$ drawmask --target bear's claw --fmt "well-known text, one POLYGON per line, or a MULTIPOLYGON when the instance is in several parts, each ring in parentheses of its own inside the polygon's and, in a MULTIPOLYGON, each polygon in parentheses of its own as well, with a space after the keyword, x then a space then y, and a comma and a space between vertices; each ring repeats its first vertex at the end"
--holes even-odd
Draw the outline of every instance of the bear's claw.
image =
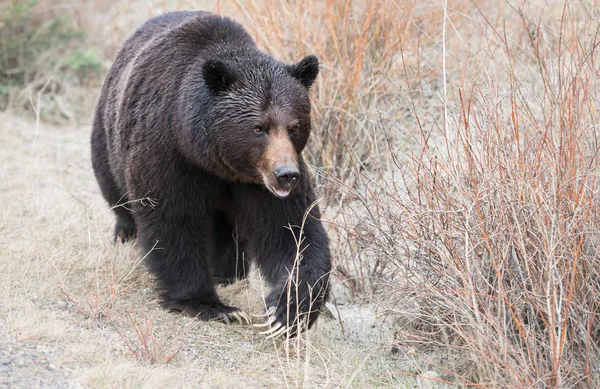
MULTIPOLYGON (((268 329, 259 333, 259 334, 264 335, 270 335, 282 327, 282 324, 280 322, 276 322, 275 324, 268 329)), ((284 329, 286 328, 284 327, 283 327, 284 329)))
POLYGON ((270 316, 276 311, 276 307, 274 306, 270 306, 265 313, 261 314, 253 314, 253 316, 258 317, 266 317, 270 316))
POLYGON ((220 313, 215 320, 224 322, 226 324, 231 324, 232 321, 235 321, 243 325, 250 325, 251 321, 248 315, 241 311, 233 311, 235 312, 224 313, 220 313))
MULTIPOLYGON (((284 325, 279 321, 277 321, 276 317, 272 313, 274 313, 274 307, 272 307, 265 313, 271 313, 268 317, 267 321, 263 323, 256 324, 252 325, 257 328, 265 327, 269 326, 269 329, 258 333, 262 335, 266 335, 266 339, 278 338, 282 336, 282 335, 286 337, 301 333, 308 328, 306 317, 299 320, 298 324, 288 327, 284 325)), ((261 315, 253 315, 256 316, 263 317, 267 315, 265 314, 261 315)))
POLYGON ((258 328, 262 327, 266 327, 271 325, 272 324, 276 321, 276 318, 274 316, 270 316, 266 322, 262 323, 254 324, 253 326, 258 328))
POLYGON ((243 319, 245 324, 250 325, 251 323, 251 319, 249 315, 244 312, 241 311, 237 314, 243 319))
POLYGON ((285 334, 287 336, 288 332, 289 334, 290 328, 288 327, 283 327, 278 330, 268 335, 266 339, 272 339, 280 337, 280 336, 285 334))
POLYGON ((230 316, 241 324, 244 325, 249 325, 251 324, 251 320, 250 318, 245 312, 241 311, 236 311, 231 313, 230 312, 230 316))
POLYGON ((175 301, 163 301, 161 304, 162 307, 172 311, 176 311, 181 312, 191 317, 199 318, 204 321, 210 321, 214 320, 229 324, 234 320, 243 325, 251 325, 251 318, 244 312, 239 310, 238 308, 227 306, 221 303, 215 303, 207 304, 192 300, 177 300, 175 301))

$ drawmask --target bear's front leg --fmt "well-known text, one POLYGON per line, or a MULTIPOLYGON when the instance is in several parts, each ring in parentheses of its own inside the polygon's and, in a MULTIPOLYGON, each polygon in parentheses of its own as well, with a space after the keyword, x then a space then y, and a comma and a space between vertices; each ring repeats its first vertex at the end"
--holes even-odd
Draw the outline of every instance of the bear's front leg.
POLYGON ((265 300, 267 311, 264 315, 267 322, 256 326, 269 327, 261 333, 274 337, 288 333, 291 337, 314 324, 327 297, 331 260, 328 239, 320 220, 320 213, 317 205, 313 203, 314 197, 310 188, 305 188, 285 199, 280 199, 258 187, 246 186, 237 217, 238 223, 243 226, 243 232, 248 238, 249 252, 272 288, 265 300))
POLYGON ((294 336, 305 329, 309 329, 315 322, 328 295, 328 285, 331 268, 329 247, 326 234, 320 222, 315 217, 317 210, 306 217, 303 226, 288 226, 281 235, 276 238, 283 243, 287 234, 289 247, 280 246, 280 262, 276 267, 266 261, 261 267, 263 274, 273 271, 267 276, 271 280, 272 288, 265 300, 267 311, 264 315, 268 318, 265 324, 269 324, 269 328, 261 333, 271 337, 276 337, 286 334, 294 336))
POLYGON ((213 249, 210 240, 212 230, 207 222, 209 218, 200 216, 191 204, 187 207, 183 202, 185 197, 181 196, 178 203, 159 203, 154 207, 137 207, 135 215, 139 233, 139 244, 145 257, 145 263, 148 269, 155 277, 162 307, 166 309, 178 311, 205 321, 216 320, 228 323, 233 320, 243 323, 250 323, 249 318, 237 308, 224 305, 217 296, 207 261, 213 249))

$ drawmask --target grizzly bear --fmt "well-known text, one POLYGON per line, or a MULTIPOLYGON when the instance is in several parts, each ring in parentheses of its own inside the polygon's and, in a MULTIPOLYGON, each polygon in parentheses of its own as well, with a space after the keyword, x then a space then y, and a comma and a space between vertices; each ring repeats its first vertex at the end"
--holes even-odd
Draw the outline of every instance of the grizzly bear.
POLYGON ((301 154, 307 143, 311 129, 309 91, 320 69, 316 56, 307 56, 296 64, 285 64, 260 51, 243 27, 230 19, 205 12, 173 12, 152 19, 139 28, 125 43, 106 77, 96 109, 91 139, 93 169, 104 197, 116 214, 115 239, 124 241, 137 237, 147 268, 154 276, 162 307, 206 320, 247 320, 247 316, 236 308, 221 303, 214 284, 226 284, 245 277, 251 263, 259 269, 272 288, 266 299, 268 334, 294 334, 314 323, 326 298, 331 265, 328 238, 322 225, 307 167, 301 154))

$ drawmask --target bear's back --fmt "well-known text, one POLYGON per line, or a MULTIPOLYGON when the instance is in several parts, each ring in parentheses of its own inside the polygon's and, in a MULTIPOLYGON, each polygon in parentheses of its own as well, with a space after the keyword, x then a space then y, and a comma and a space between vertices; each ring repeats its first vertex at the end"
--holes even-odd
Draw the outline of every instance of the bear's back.
MULTIPOLYGON (((149 57, 155 60, 164 59, 163 65, 175 62, 188 60, 201 52, 215 47, 222 50, 224 46, 255 46, 254 42, 241 25, 229 19, 211 13, 200 11, 177 11, 161 15, 149 20, 135 31, 133 35, 127 40, 119 52, 106 78, 102 93, 113 92, 113 96, 107 96, 106 100, 115 100, 117 89, 124 90, 133 62, 145 52, 149 52, 149 57)), ((159 61, 157 65, 162 65, 159 61)))
POLYGON ((127 105, 128 89, 133 89, 139 98, 147 86, 158 85, 150 78, 161 81, 179 77, 189 64, 199 57, 218 57, 221 52, 239 47, 255 47, 255 43, 241 25, 227 18, 206 12, 176 11, 153 18, 140 27, 126 42, 120 51, 105 80, 102 90, 98 108, 104 113, 104 123, 108 126, 106 135, 109 139, 123 134, 114 133, 110 127, 120 127, 119 112, 127 105))
POLYGON ((124 45, 106 77, 97 108, 98 113, 105 135, 110 167, 119 186, 124 187, 124 179, 123 174, 127 150, 132 143, 139 143, 144 138, 156 138, 156 133, 172 127, 158 124, 161 120, 170 121, 180 95, 180 85, 191 64, 198 65, 197 58, 218 57, 225 50, 233 50, 240 47, 255 47, 255 43, 241 25, 227 18, 206 12, 176 11, 153 18, 137 29, 124 45))
POLYGON ((176 11, 164 14, 151 19, 137 29, 134 33, 126 42, 117 57, 117 60, 121 59, 125 61, 135 56, 139 50, 143 48, 148 41, 175 28, 189 20, 209 15, 205 12, 176 11))
POLYGON ((132 35, 125 44, 119 56, 134 54, 146 45, 148 41, 163 34, 168 43, 189 45, 200 51, 214 45, 243 46, 254 46, 254 42, 242 26, 231 19, 207 12, 201 11, 177 11, 161 15, 149 20, 132 35))

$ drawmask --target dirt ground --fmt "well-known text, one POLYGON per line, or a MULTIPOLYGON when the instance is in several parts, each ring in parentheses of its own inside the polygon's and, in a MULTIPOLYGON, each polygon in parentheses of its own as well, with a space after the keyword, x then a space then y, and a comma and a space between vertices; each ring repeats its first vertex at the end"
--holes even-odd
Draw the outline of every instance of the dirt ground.
MULTIPOLYGON (((137 387, 415 387, 427 384, 395 372, 412 370, 407 361, 389 352, 392 336, 388 319, 377 314, 376 306, 354 304, 339 291, 338 305, 328 304, 333 317, 324 318, 309 333, 290 343, 268 340, 251 327, 234 324, 204 323, 161 310, 154 297, 151 280, 143 269, 136 244, 112 245, 113 216, 101 196, 91 168, 89 152, 90 126, 55 126, 0 112, 0 271, 0 387, 22 388, 137 387)), ((252 279, 220 290, 224 299, 251 313, 261 313, 262 285, 258 276, 253 274, 252 279)))

